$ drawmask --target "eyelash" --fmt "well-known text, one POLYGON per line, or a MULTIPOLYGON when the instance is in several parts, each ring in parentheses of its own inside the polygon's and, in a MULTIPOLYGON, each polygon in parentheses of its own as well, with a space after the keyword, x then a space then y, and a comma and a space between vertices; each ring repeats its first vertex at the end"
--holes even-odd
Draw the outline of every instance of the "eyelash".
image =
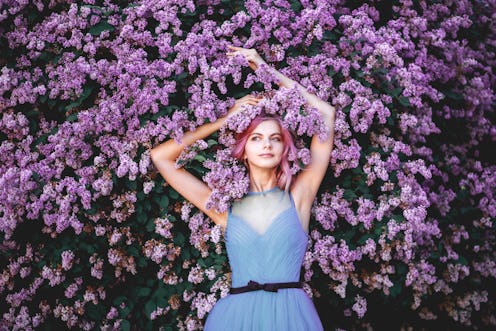
MULTIPOLYGON (((250 139, 253 141, 257 141, 261 139, 257 136, 255 136, 250 139)), ((281 138, 279 137, 273 137, 275 138, 270 138, 273 140, 279 142, 281 141, 281 138)))

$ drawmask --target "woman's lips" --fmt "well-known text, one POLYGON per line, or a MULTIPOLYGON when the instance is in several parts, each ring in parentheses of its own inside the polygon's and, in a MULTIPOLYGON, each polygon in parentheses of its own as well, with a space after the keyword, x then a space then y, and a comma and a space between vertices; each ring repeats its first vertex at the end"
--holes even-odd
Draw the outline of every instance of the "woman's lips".
POLYGON ((263 154, 258 155, 265 158, 273 157, 274 155, 269 153, 265 153, 263 154))

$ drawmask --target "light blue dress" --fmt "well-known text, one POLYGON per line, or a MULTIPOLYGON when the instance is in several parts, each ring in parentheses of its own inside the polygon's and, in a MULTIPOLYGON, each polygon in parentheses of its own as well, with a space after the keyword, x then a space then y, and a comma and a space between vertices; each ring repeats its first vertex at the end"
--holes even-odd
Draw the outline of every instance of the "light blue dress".
MULTIPOLYGON (((307 234, 302 227, 291 195, 277 188, 261 192, 250 192, 243 199, 235 202, 229 211, 225 239, 228 257, 232 271, 232 287, 246 286, 250 279, 259 283, 294 282, 300 281, 300 271, 307 246, 307 234)), ((324 330, 312 300, 301 288, 286 288, 273 292, 261 290, 228 295, 218 301, 208 315, 204 330, 213 331, 233 330, 238 331, 303 331, 324 330)))

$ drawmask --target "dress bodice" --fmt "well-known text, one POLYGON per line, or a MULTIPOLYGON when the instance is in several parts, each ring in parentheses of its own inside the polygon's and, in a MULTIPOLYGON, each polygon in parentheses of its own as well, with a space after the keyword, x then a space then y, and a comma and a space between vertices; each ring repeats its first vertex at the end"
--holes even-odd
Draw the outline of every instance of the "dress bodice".
POLYGON ((229 210, 225 238, 227 252, 232 271, 232 287, 245 286, 251 279, 260 283, 275 282, 288 282, 299 281, 301 267, 308 242, 308 235, 303 229, 299 220, 295 205, 290 193, 283 191, 276 187, 270 190, 262 192, 250 192, 240 200, 235 202, 229 210))

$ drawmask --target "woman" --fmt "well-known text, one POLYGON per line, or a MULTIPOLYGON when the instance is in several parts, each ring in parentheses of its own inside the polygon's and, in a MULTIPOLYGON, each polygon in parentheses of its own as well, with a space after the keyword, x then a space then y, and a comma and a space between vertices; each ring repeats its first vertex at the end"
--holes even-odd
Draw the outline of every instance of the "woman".
MULTIPOLYGON (((232 286, 230 294, 217 302, 206 320, 205 330, 322 330, 322 326, 313 303, 302 289, 299 280, 301 266, 306 249, 311 207, 327 168, 333 145, 335 109, 278 71, 274 71, 280 86, 291 87, 295 84, 309 105, 318 109, 329 132, 327 140, 322 142, 317 135, 312 138, 310 149, 312 161, 294 178, 290 175, 287 157, 290 151, 295 148, 291 136, 278 117, 258 116, 244 132, 237 136, 237 143, 232 154, 247 165, 250 182, 250 192, 240 200, 233 203, 229 211, 221 213, 205 207, 211 191, 207 185, 184 169, 176 169, 175 164, 177 158, 186 146, 206 137, 222 127, 227 118, 239 112, 243 105, 256 105, 260 99, 251 95, 238 99, 225 117, 184 134, 181 145, 172 139, 152 149, 151 156, 153 162, 166 181, 184 197, 202 211, 216 224, 221 226, 225 232, 225 241, 232 272, 232 286)), ((231 51, 227 53, 228 57, 240 54, 247 59, 251 68, 255 70, 262 64, 267 65, 255 49, 228 46, 231 51)))

